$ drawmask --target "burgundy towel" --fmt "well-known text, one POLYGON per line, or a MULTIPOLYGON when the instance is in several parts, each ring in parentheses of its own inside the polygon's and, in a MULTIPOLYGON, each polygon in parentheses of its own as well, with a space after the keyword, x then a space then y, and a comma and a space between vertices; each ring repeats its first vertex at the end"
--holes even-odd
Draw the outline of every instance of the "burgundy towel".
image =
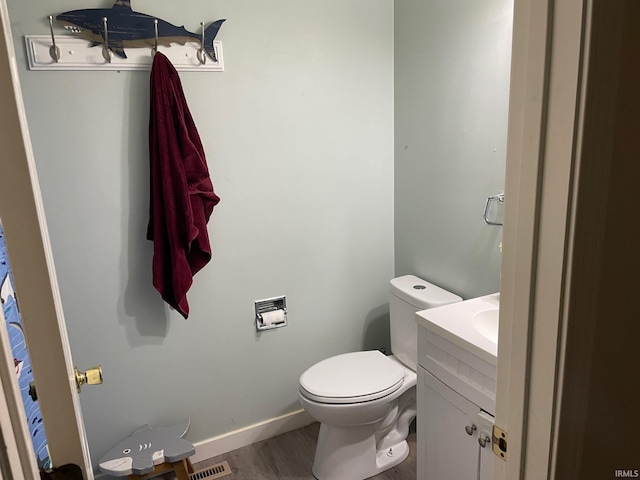
POLYGON ((215 205, 221 200, 214 192, 200 138, 186 102, 179 77, 174 67, 164 55, 158 52, 154 56, 150 84, 151 90, 149 136, 150 170, 150 214, 147 237, 154 242, 153 267, 153 284, 166 302, 187 318, 189 311, 186 295, 193 281, 193 275, 206 265, 211 257, 211 249, 206 225, 215 205))

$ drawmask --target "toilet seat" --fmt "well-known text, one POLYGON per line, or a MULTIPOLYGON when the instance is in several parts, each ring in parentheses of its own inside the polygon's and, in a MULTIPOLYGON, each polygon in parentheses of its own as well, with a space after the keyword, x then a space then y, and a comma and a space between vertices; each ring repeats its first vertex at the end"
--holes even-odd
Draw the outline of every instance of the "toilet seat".
POLYGON ((399 389, 404 381, 405 371, 398 363, 391 360, 379 351, 354 352, 335 356, 324 360, 314 365, 302 374, 300 378, 300 392, 307 398, 321 403, 336 404, 344 404, 365 402, 375 400, 390 394, 399 389))

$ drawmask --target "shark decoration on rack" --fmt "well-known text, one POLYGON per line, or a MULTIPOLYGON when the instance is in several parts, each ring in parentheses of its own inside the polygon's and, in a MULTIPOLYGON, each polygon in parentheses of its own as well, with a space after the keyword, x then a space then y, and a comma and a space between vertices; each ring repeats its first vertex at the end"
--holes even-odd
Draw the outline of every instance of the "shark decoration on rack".
POLYGON ((190 419, 186 419, 168 427, 151 428, 148 424, 140 428, 130 436, 122 441, 103 456, 99 463, 99 468, 104 473, 116 476, 133 475, 143 475, 154 471, 155 466, 165 462, 174 463, 195 454, 195 447, 189 442, 183 439, 189 429, 190 419))
POLYGON ((182 26, 178 27, 168 22, 146 14, 133 11, 130 0, 116 0, 112 8, 108 9, 87 9, 67 11, 55 17, 66 29, 79 37, 92 42, 92 46, 105 45, 105 36, 108 38, 108 48, 121 58, 127 58, 124 48, 154 48, 156 40, 155 20, 158 20, 157 33, 158 45, 168 46, 172 43, 183 45, 188 42, 202 42, 206 53, 216 62, 216 57, 213 42, 221 26, 225 19, 217 20, 205 28, 203 34, 189 32, 182 26), (106 19, 107 29, 106 36, 103 18, 106 19))

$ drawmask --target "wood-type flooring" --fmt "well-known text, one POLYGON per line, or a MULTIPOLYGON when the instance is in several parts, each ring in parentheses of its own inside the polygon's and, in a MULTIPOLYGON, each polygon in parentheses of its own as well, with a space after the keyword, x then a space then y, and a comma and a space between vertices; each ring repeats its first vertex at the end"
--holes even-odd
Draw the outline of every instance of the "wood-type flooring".
MULTIPOLYGON (((216 464, 226 460, 233 472, 219 480, 314 480, 311 472, 319 427, 317 422, 306 427, 283 434, 227 453, 213 458, 196 463, 193 466, 196 471, 216 464)), ((410 454, 408 458, 399 465, 371 478, 377 480, 416 480, 416 437, 415 430, 412 426, 408 439, 410 454)))

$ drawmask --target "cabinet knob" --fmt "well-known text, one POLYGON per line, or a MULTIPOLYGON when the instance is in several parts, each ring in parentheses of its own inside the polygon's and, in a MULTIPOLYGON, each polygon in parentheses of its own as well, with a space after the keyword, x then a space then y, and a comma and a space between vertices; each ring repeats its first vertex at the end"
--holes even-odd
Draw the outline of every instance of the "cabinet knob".
POLYGON ((477 429, 476 425, 474 424, 473 424, 469 426, 465 426, 465 430, 467 434, 471 436, 477 429))
POLYGON ((485 435, 484 437, 479 437, 478 440, 479 445, 483 448, 484 448, 491 443, 491 439, 489 436, 485 435))

